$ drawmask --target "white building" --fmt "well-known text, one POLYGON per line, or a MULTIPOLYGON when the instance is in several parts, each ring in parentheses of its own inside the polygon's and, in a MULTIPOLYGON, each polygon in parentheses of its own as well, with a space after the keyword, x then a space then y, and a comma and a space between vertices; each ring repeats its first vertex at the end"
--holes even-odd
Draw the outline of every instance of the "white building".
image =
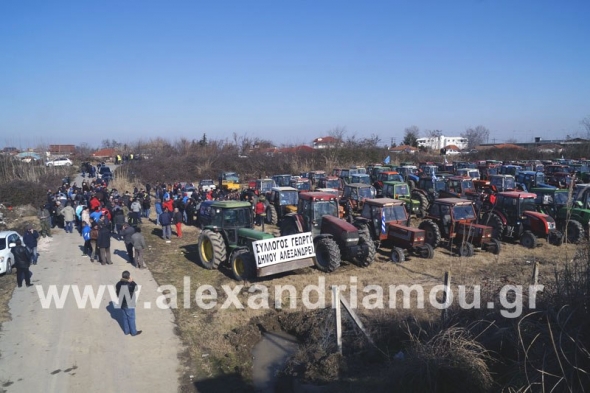
POLYGON ((418 138, 417 143, 418 147, 421 147, 433 150, 440 150, 440 149, 450 145, 454 145, 461 150, 468 148, 468 139, 463 137, 446 137, 442 135, 438 137, 434 137, 418 138))

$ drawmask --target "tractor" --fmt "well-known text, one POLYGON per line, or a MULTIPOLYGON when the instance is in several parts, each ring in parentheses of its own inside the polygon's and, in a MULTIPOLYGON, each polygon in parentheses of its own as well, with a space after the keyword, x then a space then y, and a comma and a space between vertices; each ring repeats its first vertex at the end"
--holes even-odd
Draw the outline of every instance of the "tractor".
POLYGON ((445 190, 446 186, 446 182, 445 178, 441 177, 422 176, 419 180, 415 189, 411 193, 412 199, 419 200, 423 200, 423 198, 426 198, 427 203, 423 210, 426 211, 431 203, 433 203, 436 198, 439 198, 440 192, 445 190))
POLYGON ((382 197, 403 200, 406 204, 406 208, 409 214, 418 217, 422 217, 424 214, 428 205, 428 201, 425 195, 419 194, 414 194, 415 199, 411 196, 409 184, 402 182, 387 181, 383 183, 383 190, 382 197))
POLYGON ((345 218, 352 222, 354 215, 358 214, 362 210, 363 204, 365 199, 376 198, 376 191, 374 187, 368 184, 358 183, 345 184, 342 196, 340 200, 340 205, 344 207, 344 212, 345 218))
POLYGON ((377 192, 377 196, 380 197, 382 196, 383 186, 383 181, 391 181, 404 182, 404 179, 402 175, 395 171, 387 171, 383 171, 378 173, 376 179, 373 184, 377 192))
POLYGON ((352 174, 351 177, 351 183, 360 183, 364 184, 371 185, 371 180, 369 175, 367 174, 360 173, 356 174, 352 174))
POLYGON ((585 230, 588 231, 588 224, 590 220, 590 209, 586 209, 582 208, 583 204, 580 202, 576 203, 572 202, 573 198, 570 199, 568 190, 544 188, 534 188, 530 191, 536 195, 535 202, 539 211, 550 216, 555 220, 557 229, 565 234, 565 241, 576 244, 581 242, 584 237, 585 230))
POLYGON ((266 179, 257 179, 255 183, 255 192, 256 192, 258 196, 263 196, 267 197, 270 193, 273 187, 276 187, 276 184, 274 180, 269 178, 264 178, 266 179))
POLYGON ((335 176, 328 176, 323 178, 322 178, 318 181, 316 189, 317 188, 329 188, 341 190, 343 187, 342 181, 339 177, 335 176))
POLYGON ((520 171, 516 176, 515 180, 517 185, 518 185, 525 191, 529 191, 534 188, 542 188, 555 189, 556 187, 545 183, 545 176, 543 172, 527 171, 520 171))
POLYGON ((403 177, 410 187, 410 190, 413 190, 416 186, 419 180, 418 169, 415 165, 404 165, 399 168, 398 167, 398 171, 403 177))
POLYGON ((563 241, 563 237, 561 232, 557 230, 555 220, 550 216, 537 211, 537 207, 535 202, 536 194, 523 192, 510 191, 508 192, 501 192, 496 195, 491 210, 484 212, 481 222, 492 227, 493 227, 493 237, 500 240, 505 239, 518 240, 523 247, 534 248, 543 244, 538 242, 538 238, 545 238, 549 243, 557 246, 561 245, 563 241))
POLYGON ((474 247, 479 247, 483 250, 495 254, 499 254, 501 249, 501 245, 499 241, 493 238, 493 228, 485 225, 477 224, 477 218, 473 202, 465 199, 455 198, 442 198, 434 201, 427 213, 424 220, 420 223, 419 228, 425 230, 425 241, 435 248, 445 239, 448 243, 449 249, 456 245, 460 256, 469 257, 474 255, 474 247))
POLYGON ((206 269, 218 269, 221 264, 228 263, 233 276, 237 280, 250 279, 256 277, 256 266, 252 249, 252 243, 258 240, 275 238, 273 235, 253 229, 253 213, 251 204, 247 202, 233 201, 214 201, 206 207, 207 220, 203 221, 202 230, 198 239, 198 251, 201 262, 206 269))
POLYGON ((300 193, 297 213, 287 215, 279 224, 281 236, 307 232, 311 232, 313 236, 316 255, 314 261, 317 268, 324 272, 332 272, 339 267, 342 259, 348 260, 362 267, 369 266, 374 260, 376 251, 374 243, 371 239, 367 223, 364 219, 355 220, 354 225, 338 217, 338 200, 334 195, 319 192, 300 193))
POLYGON ((445 189, 439 192, 439 196, 443 198, 463 198, 473 200, 479 199, 479 194, 475 188, 473 181, 470 177, 453 176, 446 179, 445 189))
POLYGON ((311 184, 308 178, 303 178, 295 179, 292 178, 290 186, 294 188, 299 192, 306 192, 311 190, 311 184))
POLYGON ((298 191, 292 187, 273 187, 268 195, 266 199, 266 212, 265 223, 270 224, 277 225, 286 215, 297 211, 297 207, 299 196, 298 191))
POLYGON ((239 191, 240 189, 240 184, 239 175, 234 172, 222 172, 219 177, 219 189, 230 192, 239 191))
POLYGON ((378 247, 382 246, 391 247, 392 251, 391 258, 394 262, 404 262, 409 252, 424 258, 432 259, 434 256, 434 251, 431 245, 425 242, 425 231, 421 229, 412 227, 408 225, 409 217, 403 201, 387 198, 381 198, 377 199, 366 199, 360 216, 368 220, 369 230, 371 237, 378 247))
POLYGON ((490 183, 490 187, 494 186, 497 192, 512 191, 516 190, 516 186, 515 177, 511 175, 490 175, 489 178, 490 183))
POLYGON ((287 174, 283 174, 281 175, 273 175, 272 178, 275 182, 277 187, 289 187, 292 176, 293 175, 287 174))

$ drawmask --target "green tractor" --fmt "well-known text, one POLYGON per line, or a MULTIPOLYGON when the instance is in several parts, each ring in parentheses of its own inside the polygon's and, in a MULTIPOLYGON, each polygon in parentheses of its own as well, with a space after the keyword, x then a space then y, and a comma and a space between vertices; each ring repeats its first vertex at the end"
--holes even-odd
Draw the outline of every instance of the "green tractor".
POLYGON ((203 228, 198 239, 198 253, 203 266, 208 269, 218 269, 222 263, 228 263, 233 276, 236 280, 248 280, 257 276, 257 272, 252 243, 259 240, 272 239, 273 235, 253 229, 253 215, 252 206, 249 202, 235 201, 214 201, 207 210, 207 223, 203 228))
POLYGON ((588 224, 590 220, 590 209, 584 209, 582 203, 572 202, 573 198, 569 199, 569 191, 565 189, 534 188, 530 191, 536 195, 535 202, 540 212, 548 215, 554 218, 558 230, 565 234, 564 240, 570 243, 578 244, 582 241, 585 233, 588 229, 588 224))
POLYGON ((424 216, 429 204, 426 196, 420 193, 415 193, 413 199, 412 197, 410 187, 406 182, 388 181, 384 181, 382 195, 385 198, 390 198, 404 201, 409 214, 418 217, 422 217, 424 216))

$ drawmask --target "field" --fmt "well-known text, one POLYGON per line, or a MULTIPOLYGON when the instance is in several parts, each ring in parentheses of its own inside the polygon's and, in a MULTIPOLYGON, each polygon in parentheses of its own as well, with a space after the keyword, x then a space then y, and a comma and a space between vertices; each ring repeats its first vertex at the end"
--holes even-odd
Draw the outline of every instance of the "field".
MULTIPOLYGON (((151 248, 145 260, 160 285, 170 284, 178 289, 178 306, 175 310, 179 333, 188 346, 190 362, 185 380, 189 388, 191 380, 199 390, 218 389, 241 386, 245 392, 250 390, 251 366, 251 349, 265 331, 283 330, 296 336, 302 342, 300 353, 296 354, 289 365, 289 373, 309 382, 325 384, 338 391, 345 389, 355 390, 356 383, 374 383, 376 388, 382 387, 383 377, 380 370, 405 346, 413 326, 433 326, 439 323, 441 311, 431 307, 417 309, 414 295, 409 308, 404 309, 401 296, 397 296, 395 304, 390 304, 388 286, 422 284, 428 300, 428 292, 433 286, 442 284, 445 272, 451 272, 453 292, 457 294, 457 285, 465 285, 468 292, 476 285, 481 285, 481 299, 497 299, 500 288, 505 285, 523 285, 526 289, 531 282, 535 261, 539 267, 539 284, 552 282, 555 274, 565 262, 573 259, 577 251, 575 245, 552 246, 547 244, 532 251, 516 244, 503 243, 503 251, 497 256, 482 251, 470 258, 459 257, 442 248, 436 249, 435 258, 430 260, 414 257, 401 264, 390 262, 388 250, 380 250, 374 263, 365 269, 346 262, 335 273, 323 274, 312 267, 251 282, 237 282, 232 279, 228 268, 224 266, 218 271, 204 269, 199 262, 196 246, 199 229, 192 227, 185 228, 183 239, 173 239, 171 244, 166 244, 160 237, 161 230, 150 223, 147 237, 151 248), (334 348, 333 315, 329 308, 331 303, 330 289, 332 285, 345 285, 342 295, 350 301, 351 290, 358 298, 357 313, 378 344, 377 355, 368 350, 369 360, 351 366, 346 358, 354 352, 367 353, 363 337, 348 319, 344 324, 344 357, 340 358, 331 352, 334 348), (302 303, 302 291, 309 283, 326 289, 325 305, 328 309, 308 310, 302 303), (220 296, 216 306, 207 310, 197 306, 194 293, 199 286, 210 284, 220 296), (377 285, 384 289, 383 308, 366 309, 372 305, 363 289, 369 285, 377 285), (239 301, 245 308, 232 307, 221 309, 230 290, 234 290, 239 301), (291 285, 296 289, 295 297, 285 291, 275 298, 275 287, 291 285), (267 286, 269 308, 265 307, 261 295, 260 285, 267 286), (190 293, 185 293, 186 279, 190 279, 190 293), (185 308, 185 295, 190 297, 190 307, 185 308)), ((266 232, 277 233, 276 227, 266 226, 266 232)), ((310 298, 312 304, 318 299, 314 292, 310 298)))

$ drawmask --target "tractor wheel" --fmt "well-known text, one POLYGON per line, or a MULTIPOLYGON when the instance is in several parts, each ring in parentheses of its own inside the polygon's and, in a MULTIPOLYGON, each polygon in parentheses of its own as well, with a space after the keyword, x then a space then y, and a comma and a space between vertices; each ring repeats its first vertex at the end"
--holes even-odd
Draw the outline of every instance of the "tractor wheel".
POLYGON ((274 205, 271 204, 267 207, 266 212, 265 223, 268 224, 277 225, 278 221, 278 217, 276 209, 274 205))
POLYGON ((255 261, 253 255, 246 249, 242 249, 236 251, 232 254, 230 263, 233 276, 235 280, 239 281, 243 281, 252 279, 256 277, 256 270, 255 261))
POLYGON ((498 255, 500 253, 501 249, 501 245, 500 240, 492 238, 494 239, 491 239, 492 244, 488 245, 486 251, 492 252, 494 255, 498 255))
POLYGON ((415 189, 416 188, 416 184, 414 180, 408 180, 407 182, 409 186, 410 190, 411 191, 415 189))
POLYGON ((503 233, 504 227, 501 219, 498 215, 494 214, 485 214, 481 223, 484 225, 489 226, 493 228, 492 233, 492 237, 495 239, 501 239, 503 233))
POLYGON ((7 262, 6 267, 6 271, 5 273, 6 275, 10 275, 12 272, 13 268, 11 259, 8 259, 7 262))
POLYGON ((419 211, 417 215, 419 216, 417 217, 424 217, 426 214, 429 205, 427 197, 422 193, 420 192, 413 192, 410 197, 414 200, 418 200, 420 203, 419 211))
POLYGON ((401 263, 405 261, 405 255, 404 250, 398 247, 394 247, 392 250, 391 256, 391 260, 395 263, 401 263))
POLYGON ((567 225, 567 232, 565 240, 569 243, 577 244, 581 242, 583 238, 584 234, 584 230, 583 226, 579 221, 575 220, 570 220, 567 225))
POLYGON ((373 263, 376 254, 376 250, 375 245, 371 238, 368 226, 363 224, 359 229, 359 245, 366 244, 368 245, 368 251, 367 255, 364 259, 360 260, 355 257, 355 262, 358 266, 362 267, 366 267, 373 263))
POLYGON ((332 272, 337 269, 340 265, 341 261, 341 257, 340 250, 337 244, 333 239, 326 237, 319 239, 315 245, 315 252, 314 263, 316 267, 323 272, 332 272))
POLYGON ((198 245, 198 251, 200 259, 204 267, 208 269, 217 269, 221 263, 225 262, 227 258, 227 252, 224 240, 221 234, 208 230, 203 230, 199 236, 198 245))
POLYGON ((522 235, 520 239, 520 244, 525 247, 528 248, 532 249, 536 248, 537 244, 537 238, 533 233, 529 231, 525 231, 522 235))
POLYGON ((425 242, 429 244, 434 248, 438 246, 441 240, 441 234, 439 229, 436 223, 431 220, 427 219, 421 222, 418 228, 425 231, 425 242))
POLYGON ((434 250, 432 246, 430 244, 426 243, 420 250, 419 254, 421 258, 430 259, 432 259, 434 256, 434 250))
POLYGON ((561 232, 557 231, 554 231, 549 233, 548 238, 549 243, 555 246, 560 246, 562 245, 564 240, 564 236, 561 232))
POLYGON ((293 218, 289 218, 282 220, 282 221, 280 225, 280 235, 282 236, 286 236, 296 234, 300 233, 299 232, 296 223, 295 223, 293 218))
POLYGON ((469 242, 465 242, 461 244, 460 244, 458 252, 460 256, 465 257, 470 257, 474 255, 474 249, 473 245, 469 242))

